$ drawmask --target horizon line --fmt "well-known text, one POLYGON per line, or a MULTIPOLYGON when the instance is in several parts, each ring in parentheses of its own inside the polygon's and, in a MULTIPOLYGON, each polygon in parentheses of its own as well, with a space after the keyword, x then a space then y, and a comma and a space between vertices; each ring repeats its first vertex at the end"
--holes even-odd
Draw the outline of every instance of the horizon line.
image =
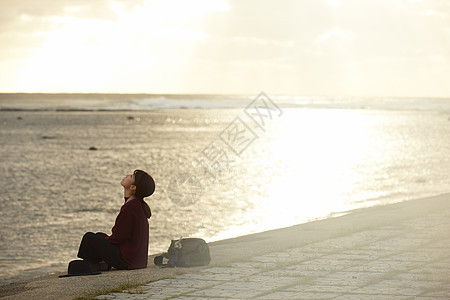
POLYGON ((250 93, 168 93, 134 92, 135 93, 115 92, 0 92, 0 95, 62 95, 60 94, 69 95, 143 95, 174 96, 184 96, 188 95, 197 96, 256 96, 263 92, 270 97, 271 96, 284 96, 307 97, 323 97, 338 98, 342 97, 359 98, 357 97, 366 98, 422 98, 445 99, 450 99, 450 95, 448 96, 418 96, 404 95, 400 96, 388 95, 348 95, 304 94, 280 93, 268 93, 261 91, 256 94, 250 93))

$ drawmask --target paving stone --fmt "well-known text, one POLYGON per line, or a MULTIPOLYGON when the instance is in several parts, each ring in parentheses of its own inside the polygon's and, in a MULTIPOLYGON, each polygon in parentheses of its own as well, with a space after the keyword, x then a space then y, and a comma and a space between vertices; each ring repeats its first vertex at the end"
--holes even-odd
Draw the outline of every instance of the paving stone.
POLYGON ((141 287, 147 297, 162 299, 173 296, 182 294, 187 292, 192 291, 210 286, 215 284, 219 284, 220 281, 207 280, 203 280, 195 278, 177 278, 175 279, 169 279, 161 280, 149 283, 141 287))
POLYGON ((422 253, 425 255, 429 255, 431 256, 435 259, 445 259, 450 257, 450 254, 448 248, 449 250, 450 246, 447 248, 442 248, 434 247, 433 244, 429 244, 422 248, 415 249, 414 252, 422 253))
MULTIPOLYGON (((446 211, 376 229, 347 234, 348 235, 282 251, 253 257, 250 261, 235 262, 225 267, 210 267, 203 270, 149 283, 140 287, 144 294, 112 293, 105 296, 109 299, 164 299, 168 298, 185 300, 208 299, 344 299, 419 299, 423 300, 440 299, 450 299, 450 238, 446 236, 450 231, 450 209, 446 211), (443 218, 444 213, 449 218, 443 218)), ((104 294, 97 299, 105 299, 104 294)))
POLYGON ((375 284, 370 285, 354 290, 353 293, 360 294, 370 294, 389 295, 405 296, 414 296, 422 294, 424 291, 418 287, 412 286, 407 283, 400 280, 383 280, 375 284))
MULTIPOLYGON (((415 273, 411 272, 397 274, 392 277, 392 279, 396 279, 406 281, 428 282, 428 281, 432 282, 436 282, 436 284, 440 284, 441 282, 445 282, 445 278, 450 278, 434 272, 426 273, 418 271, 419 272, 415 273)), ((450 277, 450 269, 449 271, 449 275, 450 277)))
POLYGON ((413 278, 411 279, 404 275, 407 275, 405 274, 399 274, 388 279, 400 281, 405 286, 412 286, 421 289, 422 291, 426 291, 440 289, 445 283, 444 281, 436 280, 423 280, 423 277, 420 277, 420 279, 415 279, 413 278))
POLYGON ((418 248, 420 248, 431 243, 433 241, 428 234, 428 236, 424 236, 424 238, 420 238, 413 234, 410 237, 406 236, 402 239, 404 242, 405 247, 401 250, 404 251, 414 251, 418 248))
POLYGON ((304 249, 300 248, 294 248, 286 251, 286 252, 288 256, 291 261, 302 261, 311 259, 316 258, 321 256, 321 254, 316 252, 304 251, 304 249))
POLYGON ((339 259, 341 260, 334 259, 330 259, 326 257, 321 258, 308 261, 298 265, 307 266, 309 267, 309 270, 330 271, 337 271, 366 263, 365 261, 352 260, 348 259, 339 259))
POLYGON ((282 277, 276 278, 265 276, 252 276, 249 280, 236 282, 230 282, 224 283, 216 287, 219 288, 227 288, 237 290, 243 290, 258 291, 258 293, 275 289, 282 288, 286 286, 290 285, 298 281, 298 279, 286 277, 282 277))
POLYGON ((158 288, 166 287, 176 285, 177 280, 175 279, 163 279, 159 280, 147 283, 148 284, 143 285, 143 287, 147 287, 158 288))
POLYGON ((435 272, 439 272, 446 273, 448 269, 449 271, 450 269, 450 261, 445 260, 442 260, 435 262, 425 265, 430 268, 435 269, 435 272))
POLYGON ((204 288, 209 286, 218 284, 218 282, 213 280, 204 280, 196 278, 178 278, 176 279, 171 279, 161 280, 161 284, 159 281, 150 283, 142 286, 143 289, 148 290, 153 290, 158 288, 163 289, 187 289, 185 288, 191 289, 195 289, 204 288))
POLYGON ((315 292, 336 293, 349 293, 357 288, 358 287, 346 285, 339 286, 341 285, 333 285, 323 284, 311 283, 309 284, 299 284, 292 286, 288 287, 285 289, 286 291, 305 292, 315 292))
POLYGON ((302 251, 315 253, 321 255, 339 252, 349 249, 354 248, 355 244, 357 238, 349 236, 345 236, 343 237, 330 239, 307 245, 300 248, 302 251))
MULTIPOLYGON (((396 227, 383 227, 378 229, 368 230, 356 233, 353 234, 348 237, 349 239, 353 239, 353 241, 358 241, 359 244, 365 243, 369 243, 374 241, 383 240, 402 235, 405 234, 403 230, 396 227)), ((355 246, 355 244, 352 245, 355 246)))
POLYGON ((247 269, 256 272, 260 272, 262 268, 263 269, 272 267, 276 265, 275 263, 270 263, 256 262, 251 261, 247 262, 238 262, 232 263, 229 265, 233 268, 247 269))
POLYGON ((176 278, 189 279, 189 278, 193 279, 206 280, 223 281, 227 281, 237 279, 243 277, 238 274, 222 273, 217 274, 215 273, 208 273, 205 272, 201 273, 185 274, 177 276, 176 278))
POLYGON ((435 296, 431 297, 433 296, 417 296, 413 298, 415 299, 413 300, 434 300, 438 299, 443 300, 447 300, 450 298, 447 296, 439 297, 435 296))
POLYGON ((96 299, 100 299, 121 300, 130 300, 128 299, 141 300, 148 299, 148 296, 144 294, 138 294, 118 293, 113 293, 111 294, 98 296, 96 299))
POLYGON ((302 248, 298 248, 286 251, 279 253, 262 255, 253 257, 252 261, 267 263, 272 263, 276 264, 282 262, 298 261, 302 261, 320 256, 317 252, 311 252, 302 248))
POLYGON ((374 281, 378 281, 382 279, 382 274, 378 273, 368 272, 334 272, 336 273, 329 274, 325 276, 317 278, 318 279, 313 280, 313 283, 319 285, 344 286, 351 286, 355 288, 355 289, 359 287, 364 286, 374 281))
POLYGON ((411 265, 412 264, 408 262, 396 261, 387 261, 375 260, 377 261, 373 261, 366 264, 354 266, 347 268, 346 271, 361 272, 374 272, 385 273, 397 271, 398 272, 404 271, 408 269, 411 265))
MULTIPOLYGON (((135 294, 136 293, 130 294, 124 293, 124 295, 127 295, 122 299, 126 300, 124 299, 131 300, 129 299, 138 300, 145 300, 149 299, 149 296, 146 294, 139 294, 141 293, 135 294)), ((155 299, 153 296, 152 299, 155 299)), ((164 299, 163 297, 162 299, 164 299)))
POLYGON ((363 246, 362 248, 356 249, 344 250, 346 251, 341 252, 341 254, 348 255, 356 255, 362 259, 363 260, 371 260, 377 259, 382 256, 385 256, 385 253, 378 251, 363 249, 363 246))
POLYGON ((440 262, 448 264, 450 264, 450 252, 449 255, 447 258, 440 260, 440 262))
MULTIPOLYGON (((184 300, 205 300, 205 298, 205 297, 192 296, 182 295, 184 296, 174 297, 169 299, 184 300)), ((206 299, 211 300, 224 300, 224 298, 222 297, 207 297, 206 299)))
POLYGON ((186 294, 186 296, 191 296, 214 297, 222 297, 231 298, 244 299, 256 296, 262 292, 260 289, 256 289, 246 288, 247 289, 232 288, 229 286, 220 287, 222 286, 215 286, 209 289, 199 290, 186 294))
POLYGON ((257 297, 255 299, 295 299, 299 299, 298 296, 299 295, 295 292, 294 292, 278 291, 280 292, 276 292, 268 294, 263 296, 257 297))
POLYGON ((332 299, 335 300, 359 300, 363 299, 378 300, 411 300, 411 296, 397 295, 392 295, 386 296, 388 295, 370 294, 344 294, 346 295, 339 296, 335 298, 332 299))
POLYGON ((431 253, 416 251, 408 251, 404 252, 387 257, 386 257, 381 260, 385 261, 385 260, 389 261, 393 260, 397 261, 414 262, 430 262, 436 259, 436 257, 431 253))
POLYGON ((247 268, 227 267, 214 267, 212 268, 208 268, 200 271, 200 273, 215 274, 215 275, 222 274, 231 274, 236 275, 242 277, 242 276, 246 276, 260 272, 260 270, 253 268, 247 268))
MULTIPOLYGON (((196 288, 182 287, 177 288, 175 287, 159 288, 155 288, 151 287, 153 288, 146 288, 144 291, 144 295, 148 297, 146 298, 157 299, 163 299, 174 296, 184 294, 184 293, 196 290, 196 288)), ((139 296, 136 293, 136 297, 134 294, 132 299, 135 299, 139 296)))
POLYGON ((245 283, 249 282, 256 283, 262 283, 266 287, 270 289, 278 288, 298 282, 298 281, 302 279, 297 277, 277 276, 273 276, 272 274, 264 273, 260 273, 262 274, 254 275, 252 276, 247 278, 242 282, 245 288, 245 283))
POLYGON ((261 270, 272 269, 278 266, 279 264, 280 263, 272 262, 268 262, 256 261, 251 262, 254 264, 255 268, 261 271, 261 270))
MULTIPOLYGON (((428 246, 432 247, 437 248, 449 249, 450 247, 450 239, 444 239, 446 240, 435 241, 428 246)), ((447 229, 447 233, 449 230, 450 229, 447 229)))
POLYGON ((408 273, 417 274, 429 274, 439 276, 442 278, 450 279, 450 269, 444 268, 439 268, 428 265, 427 265, 420 268, 417 268, 409 270, 408 273))
POLYGON ((126 296, 125 295, 121 293, 112 293, 110 294, 97 296, 96 299, 103 299, 114 300, 127 299, 122 297, 126 296))
POLYGON ((448 284, 445 286, 441 286, 441 289, 439 290, 431 291, 423 293, 421 296, 425 297, 429 297, 440 298, 450 299, 450 287, 448 284))
POLYGON ((400 238, 395 238, 391 239, 379 241, 378 241, 369 245, 365 246, 366 249, 373 250, 377 250, 382 251, 388 254, 389 253, 393 253, 401 251, 406 251, 421 244, 422 240, 414 242, 413 240, 400 238))
POLYGON ((327 255, 322 257, 323 259, 340 260, 345 260, 358 261, 354 263, 363 263, 374 260, 366 255, 350 254, 342 252, 342 253, 327 255))
POLYGON ((253 261, 267 263, 273 263, 275 264, 279 262, 279 261, 283 259, 275 253, 271 253, 271 254, 262 255, 253 257, 252 260, 253 261))
POLYGON ((300 264, 291 266, 286 268, 287 271, 290 272, 296 273, 300 276, 321 276, 327 274, 331 272, 330 270, 321 270, 313 268, 311 268, 313 265, 305 263, 306 264, 300 264))
POLYGON ((276 292, 256 298, 257 299, 311 299, 333 299, 338 296, 340 294, 326 293, 302 292, 289 292, 279 291, 281 292, 276 292))
POLYGON ((307 278, 313 278, 324 275, 330 273, 330 271, 307 270, 303 267, 303 266, 292 266, 287 268, 264 272, 264 275, 275 277, 282 277, 307 278))
POLYGON ((355 238, 350 236, 346 236, 339 238, 335 238, 319 242, 303 247, 304 248, 310 248, 313 252, 316 251, 323 253, 333 253, 339 251, 343 251, 350 248, 354 247, 355 242, 355 238))
POLYGON ((416 230, 428 230, 434 226, 435 224, 436 226, 437 220, 438 220, 442 218, 442 214, 438 214, 438 218, 435 217, 437 216, 430 217, 414 218, 416 219, 404 222, 404 225, 416 230))

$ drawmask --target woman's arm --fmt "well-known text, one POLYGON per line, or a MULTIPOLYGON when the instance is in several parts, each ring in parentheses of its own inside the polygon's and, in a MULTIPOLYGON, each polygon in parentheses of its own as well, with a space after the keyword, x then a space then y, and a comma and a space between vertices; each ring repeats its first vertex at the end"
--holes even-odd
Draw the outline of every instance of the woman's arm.
POLYGON ((131 209, 124 208, 119 214, 116 219, 115 225, 112 229, 112 235, 106 238, 109 241, 114 244, 121 244, 125 242, 131 238, 134 226, 135 221, 135 217, 131 209))

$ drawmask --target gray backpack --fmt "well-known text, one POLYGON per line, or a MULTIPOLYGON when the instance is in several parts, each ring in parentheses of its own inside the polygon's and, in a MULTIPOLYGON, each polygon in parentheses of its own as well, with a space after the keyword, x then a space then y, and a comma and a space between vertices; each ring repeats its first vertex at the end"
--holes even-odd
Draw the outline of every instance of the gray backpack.
POLYGON ((172 240, 167 252, 155 257, 154 260, 155 265, 159 266, 168 267, 188 267, 205 266, 209 264, 211 259, 210 254, 209 248, 207 244, 203 239, 199 238, 188 238, 184 239, 180 238, 180 240, 172 240), (164 258, 168 259, 168 262, 166 264, 162 263, 164 258))

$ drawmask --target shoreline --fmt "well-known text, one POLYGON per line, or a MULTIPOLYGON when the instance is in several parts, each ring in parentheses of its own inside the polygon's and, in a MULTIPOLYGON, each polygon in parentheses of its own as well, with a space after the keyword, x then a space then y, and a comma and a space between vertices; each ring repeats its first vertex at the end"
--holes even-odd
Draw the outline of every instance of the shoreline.
POLYGON ((158 254, 149 256, 149 266, 145 269, 129 271, 111 271, 95 276, 58 278, 63 272, 44 276, 0 286, 0 297, 7 299, 37 298, 42 299, 70 299, 97 291, 115 287, 124 282, 132 282, 142 284, 166 278, 174 278, 177 274, 192 273, 202 269, 252 257, 266 253, 280 251, 294 247, 303 246, 352 233, 368 230, 414 218, 450 207, 450 193, 446 193, 435 196, 391 204, 353 210, 343 215, 278 229, 217 241, 209 243, 211 254, 211 265, 206 267, 190 268, 160 268, 153 265, 153 257, 158 254))

